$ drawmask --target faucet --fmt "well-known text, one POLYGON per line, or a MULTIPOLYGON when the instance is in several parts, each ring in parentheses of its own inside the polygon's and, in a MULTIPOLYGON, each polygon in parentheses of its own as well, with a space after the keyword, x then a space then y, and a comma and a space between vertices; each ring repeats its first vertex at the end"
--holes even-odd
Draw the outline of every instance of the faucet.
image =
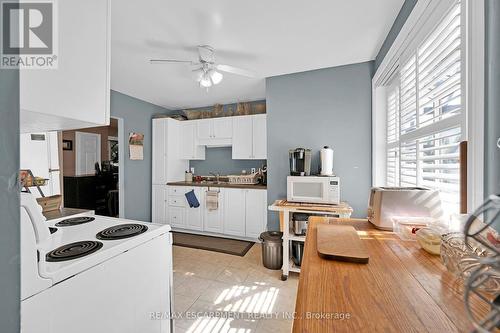
POLYGON ((212 175, 216 177, 216 183, 219 183, 220 181, 220 175, 218 172, 217 174, 210 172, 210 175, 212 175))

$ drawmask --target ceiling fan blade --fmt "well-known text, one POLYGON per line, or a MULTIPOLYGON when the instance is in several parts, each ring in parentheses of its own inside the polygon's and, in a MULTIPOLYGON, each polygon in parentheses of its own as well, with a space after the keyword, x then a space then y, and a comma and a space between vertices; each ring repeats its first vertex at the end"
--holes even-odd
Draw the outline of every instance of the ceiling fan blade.
POLYGON ((251 78, 255 78, 256 76, 256 74, 251 71, 244 69, 238 68, 233 66, 221 64, 217 65, 216 66, 216 67, 218 70, 234 74, 244 76, 251 78))
POLYGON ((196 64, 195 62, 187 60, 168 59, 167 59, 151 59, 149 60, 151 64, 156 64, 173 63, 183 63, 196 64))

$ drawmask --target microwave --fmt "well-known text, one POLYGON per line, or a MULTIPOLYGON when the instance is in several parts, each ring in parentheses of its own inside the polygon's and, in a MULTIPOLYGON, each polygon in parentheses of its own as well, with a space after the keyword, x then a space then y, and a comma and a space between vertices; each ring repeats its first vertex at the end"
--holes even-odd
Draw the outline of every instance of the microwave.
POLYGON ((292 202, 328 204, 340 204, 340 181, 339 177, 333 176, 287 176, 287 201, 292 202))

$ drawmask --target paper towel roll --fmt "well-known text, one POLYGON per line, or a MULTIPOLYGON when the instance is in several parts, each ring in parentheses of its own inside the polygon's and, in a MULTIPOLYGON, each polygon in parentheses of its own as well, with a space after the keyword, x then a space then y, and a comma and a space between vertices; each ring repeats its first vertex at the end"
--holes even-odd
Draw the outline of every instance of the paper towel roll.
POLYGON ((321 171, 321 175, 327 176, 329 175, 333 175, 333 149, 329 148, 330 147, 326 146, 324 148, 320 150, 321 171))

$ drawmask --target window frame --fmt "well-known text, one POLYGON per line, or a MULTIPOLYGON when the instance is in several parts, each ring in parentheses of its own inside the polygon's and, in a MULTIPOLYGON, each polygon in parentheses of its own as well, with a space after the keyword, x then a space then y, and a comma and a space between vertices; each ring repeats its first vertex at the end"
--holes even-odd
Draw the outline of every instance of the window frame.
MULTIPOLYGON (((483 202, 483 171, 484 143, 482 135, 484 127, 484 0, 461 0, 461 38, 461 88, 462 108, 460 118, 462 133, 462 140, 468 141, 467 206, 469 212, 483 202)), ((399 64, 416 53, 418 47, 435 28, 458 0, 419 0, 372 79, 372 97, 372 186, 384 186, 386 182, 387 158, 386 127, 387 87, 399 72, 399 64)), ((424 127, 405 137, 406 141, 412 137, 420 137, 430 130, 424 127)), ((458 119, 446 119, 441 122, 444 129, 458 119)), ((437 129, 433 125, 433 132, 437 129)))

